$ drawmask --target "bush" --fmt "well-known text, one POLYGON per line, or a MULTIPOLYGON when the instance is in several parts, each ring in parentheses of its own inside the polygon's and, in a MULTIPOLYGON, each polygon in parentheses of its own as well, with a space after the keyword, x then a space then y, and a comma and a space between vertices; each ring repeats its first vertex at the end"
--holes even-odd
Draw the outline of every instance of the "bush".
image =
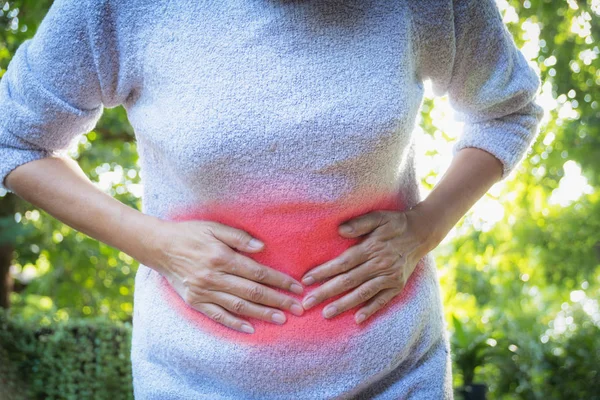
POLYGON ((562 306, 560 311, 547 323, 543 324, 536 320, 536 314, 541 315, 552 315, 550 310, 544 310, 545 314, 538 311, 523 310, 520 316, 498 315, 492 324, 487 324, 480 332, 473 319, 460 328, 457 324, 452 339, 453 365, 455 376, 475 376, 475 381, 488 385, 488 400, 541 400, 550 399, 573 400, 600 400, 600 327, 595 310, 585 305, 594 303, 582 303, 578 302, 562 306), (478 348, 484 335, 489 336, 493 349, 482 350, 478 348), (482 351, 485 355, 485 363, 476 358, 482 351), (468 370, 467 375, 461 370, 468 370), (475 364, 477 369, 473 372, 475 364))
POLYGON ((11 316, 8 311, 0 309, 0 381, 0 392, 4 393, 8 399, 133 399, 130 358, 131 325, 100 318, 82 319, 42 326, 38 322, 26 321, 16 316, 11 316))
POLYGON ((496 394, 497 398, 523 399, 600 400, 600 328, 583 308, 581 304, 577 303, 565 309, 563 317, 573 318, 560 333, 545 333, 554 330, 538 325, 531 326, 529 332, 522 326, 512 326, 507 323, 498 326, 508 335, 505 339, 499 340, 498 347, 505 349, 492 360, 499 372, 494 383, 497 387, 496 394), (509 344, 515 344, 513 350, 508 350, 509 344), (545 341, 540 339, 546 335, 545 341))

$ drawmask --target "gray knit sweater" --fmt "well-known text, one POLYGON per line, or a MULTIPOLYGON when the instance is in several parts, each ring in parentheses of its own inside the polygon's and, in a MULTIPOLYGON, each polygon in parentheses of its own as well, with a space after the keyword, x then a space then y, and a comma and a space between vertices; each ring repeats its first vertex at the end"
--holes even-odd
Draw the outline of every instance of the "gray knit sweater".
MULTIPOLYGON (((304 272, 334 257, 356 242, 337 235, 338 223, 374 209, 404 210, 420 201, 414 163, 413 129, 423 94, 423 81, 430 78, 436 95, 446 94, 465 125, 452 150, 473 146, 487 151, 503 162, 505 179, 522 159, 536 135, 543 110, 534 102, 540 80, 516 47, 493 0, 234 0, 228 1, 56 0, 33 38, 20 45, 0 83, 0 180, 20 164, 62 152, 80 135, 93 129, 105 107, 124 106, 137 138, 143 182, 143 212, 169 220, 210 219, 244 229, 265 242, 265 251, 247 256, 300 279, 304 272)), ((254 335, 228 329, 186 305, 160 274, 141 264, 135 279, 132 351, 134 390, 138 399, 405 399, 452 399, 450 354, 435 263, 431 253, 420 260, 404 291, 366 322, 356 326, 353 309, 327 321, 320 315, 328 301, 298 317, 288 313, 284 326, 253 320, 254 335)))

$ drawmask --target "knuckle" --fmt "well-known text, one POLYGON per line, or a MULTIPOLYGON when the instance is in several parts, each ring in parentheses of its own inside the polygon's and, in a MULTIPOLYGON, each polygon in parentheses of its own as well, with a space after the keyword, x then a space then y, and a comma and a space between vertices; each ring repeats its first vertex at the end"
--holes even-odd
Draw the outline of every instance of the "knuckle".
POLYGON ((184 296, 182 296, 183 300, 189 305, 194 308, 198 308, 200 304, 202 304, 205 299, 205 291, 201 290, 200 291, 196 290, 192 291, 190 290, 185 292, 184 296))
POLYGON ((266 269, 259 267, 253 271, 254 280, 261 282, 265 280, 266 279, 268 274, 267 273, 266 269))
POLYGON ((265 293, 264 289, 260 286, 256 285, 251 287, 248 292, 248 296, 252 301, 257 302, 263 299, 265 295, 265 293))
POLYGON ((378 254, 382 251, 384 247, 382 243, 378 240, 374 239, 368 239, 370 240, 365 240, 363 245, 366 252, 370 254, 378 254))
POLYGON ((398 268, 391 264, 390 264, 380 270, 384 276, 391 277, 397 277, 398 273, 399 274, 398 270, 400 270, 398 268))
POLYGON ((206 303, 198 302, 194 303, 189 304, 189 306, 190 306, 201 313, 206 316, 208 316, 206 308, 206 303))
POLYGON ((215 321, 220 323, 224 322, 225 318, 225 314, 221 311, 214 311, 210 313, 209 312, 209 317, 215 321))
POLYGON ((198 288, 202 288, 212 286, 216 281, 216 277, 214 272, 210 271, 206 271, 201 274, 200 274, 196 280, 196 285, 198 288))
POLYGON ((204 281, 202 276, 190 276, 192 277, 188 277, 184 278, 183 283, 185 290, 191 293, 197 292, 199 288, 200 289, 204 287, 204 281))
POLYGON ((182 297, 185 303, 186 303, 191 306, 196 307, 196 299, 195 295, 190 292, 186 291, 182 297))
POLYGON ((184 300, 188 303, 192 302, 197 299, 206 296, 210 290, 207 290, 201 277, 192 277, 194 278, 184 280, 185 296, 184 300))
POLYGON ((389 259, 385 257, 377 257, 372 260, 372 266, 374 270, 378 271, 385 272, 389 269, 390 269, 391 263, 389 259))
POLYGON ((197 226, 207 232, 212 233, 213 230, 219 229, 220 225, 218 222, 210 220, 190 220, 192 221, 187 221, 191 224, 193 224, 193 226, 197 226))
POLYGON ((375 302, 378 307, 383 307, 387 303, 387 299, 383 297, 378 297, 375 302))
POLYGON ((365 300, 367 300, 372 297, 373 293, 373 290, 370 288, 365 287, 361 287, 358 292, 360 299, 364 301, 365 300))
POLYGON ((396 270, 392 275, 393 278, 396 283, 402 286, 404 285, 406 280, 405 277, 403 270, 396 270))
POLYGON ((194 290, 194 296, 197 298, 203 298, 207 296, 209 292, 209 291, 201 287, 199 287, 194 290))
POLYGON ((376 267, 378 271, 385 276, 394 276, 398 273, 399 269, 394 263, 389 260, 385 260, 387 261, 382 261, 381 264, 376 267))
POLYGON ((208 257, 208 261, 213 265, 220 266, 227 264, 229 261, 229 255, 227 251, 223 249, 219 248, 214 250, 210 253, 208 257))
POLYGON ((347 271, 349 268, 349 260, 345 258, 344 258, 340 260, 338 265, 337 268, 340 271, 347 271))
POLYGON ((190 229, 197 229, 198 233, 213 237, 215 237, 215 233, 216 227, 213 221, 202 221, 192 220, 190 221, 186 221, 183 223, 189 224, 190 229))
POLYGON ((355 285, 355 279, 353 279, 349 274, 345 274, 341 276, 341 282, 344 288, 349 289, 349 288, 353 288, 355 285))
POLYGON ((191 279, 188 277, 184 277, 182 280, 182 285, 186 290, 190 288, 192 285, 191 279))
POLYGON ((246 306, 246 303, 241 299, 237 299, 233 301, 231 306, 233 311, 239 314, 240 313, 241 313, 245 310, 246 306))

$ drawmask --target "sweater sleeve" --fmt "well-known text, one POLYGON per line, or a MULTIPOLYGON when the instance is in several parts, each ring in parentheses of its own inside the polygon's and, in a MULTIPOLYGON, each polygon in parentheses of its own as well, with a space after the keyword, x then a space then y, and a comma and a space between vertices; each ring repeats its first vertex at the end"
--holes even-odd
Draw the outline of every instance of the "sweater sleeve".
POLYGON ((97 18, 102 16, 100 2, 93 6, 86 0, 55 0, 52 4, 33 37, 22 42, 15 52, 0 82, 0 187, 10 192, 5 185, 5 178, 15 168, 25 163, 64 152, 77 137, 92 130, 103 112, 104 105, 115 106, 123 101, 114 92, 117 61, 111 48, 113 43, 108 35, 90 27, 91 14, 97 18))
POLYGON ((426 1, 425 3, 438 3, 427 11, 419 9, 422 26, 431 29, 419 31, 419 40, 423 42, 419 46, 422 77, 431 79, 434 95, 448 94, 449 101, 454 110, 458 121, 464 122, 464 129, 452 147, 453 155, 465 147, 477 147, 494 155, 503 165, 501 180, 505 179, 518 165, 537 135, 539 124, 543 116, 543 109, 535 102, 540 79, 517 47, 512 36, 504 24, 499 10, 494 0, 456 0, 450 5, 446 4, 446 9, 440 4, 445 2, 426 1))

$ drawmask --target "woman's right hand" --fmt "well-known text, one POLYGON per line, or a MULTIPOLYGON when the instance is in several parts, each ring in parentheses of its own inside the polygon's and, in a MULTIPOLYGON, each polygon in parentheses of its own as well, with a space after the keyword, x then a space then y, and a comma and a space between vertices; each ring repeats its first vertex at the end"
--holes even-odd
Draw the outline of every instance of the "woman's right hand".
POLYGON ((294 315, 301 315, 303 311, 300 301, 265 285, 269 285, 301 294, 303 289, 300 283, 284 273, 262 265, 231 248, 247 252, 257 252, 263 250, 249 247, 252 237, 246 232, 211 221, 190 221, 176 222, 145 214, 122 203, 100 189, 92 183, 76 161, 69 157, 60 156, 37 159, 20 165, 5 177, 7 187, 24 200, 44 210, 57 219, 80 232, 120 250, 163 275, 184 301, 212 319, 224 325, 243 332, 244 325, 251 329, 250 323, 232 314, 235 313, 273 322, 273 316, 278 314, 285 323, 285 314, 278 309, 291 311, 294 315), (299 290, 294 290, 291 285, 297 283, 299 290))
POLYGON ((235 251, 258 252, 264 248, 264 244, 245 231, 218 222, 197 220, 185 221, 155 220, 157 226, 153 229, 155 248, 158 253, 153 256, 154 265, 148 265, 164 276, 181 298, 189 305, 218 323, 242 332, 253 333, 254 329, 250 323, 234 314, 251 317, 274 323, 283 324, 287 318, 281 310, 287 310, 298 316, 303 314, 303 307, 299 301, 266 285, 273 286, 299 294, 304 290, 301 283, 281 272, 261 264, 246 256, 235 251), (256 242, 259 247, 252 247, 256 242))

